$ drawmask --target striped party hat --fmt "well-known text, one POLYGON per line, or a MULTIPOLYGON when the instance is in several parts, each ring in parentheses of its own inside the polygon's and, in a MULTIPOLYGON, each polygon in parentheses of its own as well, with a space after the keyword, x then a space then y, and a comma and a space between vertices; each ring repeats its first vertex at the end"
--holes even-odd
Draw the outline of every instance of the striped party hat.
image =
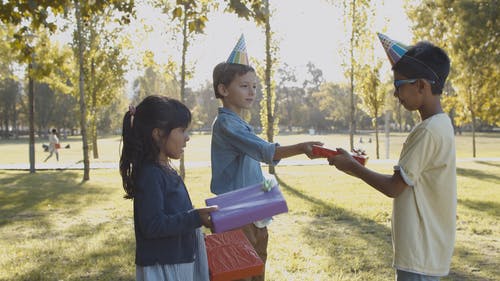
POLYGON ((392 66, 394 66, 408 50, 409 48, 405 45, 399 42, 395 41, 391 39, 385 35, 380 33, 377 33, 377 34, 386 53, 392 66))
POLYGON ((227 63, 240 64, 245 65, 249 65, 249 63, 244 36, 243 34, 242 34, 238 41, 236 45, 233 49, 228 59, 227 58, 227 63))

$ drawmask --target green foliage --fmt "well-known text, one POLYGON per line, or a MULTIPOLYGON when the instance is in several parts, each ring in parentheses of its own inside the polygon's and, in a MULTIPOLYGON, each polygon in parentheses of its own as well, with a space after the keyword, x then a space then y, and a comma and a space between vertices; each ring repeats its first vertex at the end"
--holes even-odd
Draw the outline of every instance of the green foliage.
POLYGON ((48 83, 35 83, 34 87, 35 93, 35 103, 36 107, 35 114, 35 125, 41 135, 45 135, 51 128, 66 129, 75 129, 79 127, 75 116, 78 115, 77 107, 78 103, 75 97, 71 95, 65 94, 53 89, 48 83))
POLYGON ((312 97, 314 103, 319 111, 324 114, 326 120, 330 121, 330 127, 337 129, 346 129, 349 125, 349 88, 346 86, 338 85, 330 82, 322 84, 318 92, 313 93, 312 97))
POLYGON ((412 8, 408 8, 408 13, 414 24, 414 36, 420 40, 429 40, 444 48, 448 53, 452 62, 452 70, 450 74, 450 78, 456 91, 456 121, 458 125, 470 123, 474 121, 476 117, 492 125, 498 126, 500 121, 500 93, 498 89, 498 81, 500 77, 500 43, 499 36, 500 24, 498 20, 500 11, 498 8, 500 4, 498 0, 488 1, 479 1, 463 0, 457 1, 441 0, 439 1, 423 1, 422 5, 412 8))
POLYGON ((354 149, 354 140, 353 136, 356 129, 356 110, 358 102, 357 97, 359 91, 357 88, 359 83, 356 79, 362 67, 360 62, 372 61, 373 53, 373 39, 375 35, 371 30, 374 18, 374 7, 370 0, 347 0, 342 2, 344 17, 344 26, 346 34, 349 34, 349 46, 342 52, 349 55, 344 57, 345 61, 343 65, 345 69, 343 74, 348 78, 350 85, 350 135, 350 149, 354 149))
POLYGON ((225 0, 228 2, 227 11, 235 13, 240 17, 244 18, 248 20, 254 20, 257 24, 261 25, 265 25, 265 23, 269 13, 264 3, 269 0, 225 0))
MULTIPOLYGON (((58 0, 44 1, 22 0, 6 1, 5 4, 3 0, 0 6, 0 20, 4 23, 10 23, 17 27, 13 36, 15 40, 12 43, 13 48, 21 53, 21 61, 29 61, 32 51, 29 46, 33 32, 41 28, 45 28, 52 33, 56 31, 57 27, 55 22, 58 15, 67 15, 73 2, 72 0, 58 0)), ((101 11, 107 6, 111 6, 121 13, 121 17, 117 21, 122 24, 130 22, 130 16, 134 15, 134 0, 108 0, 106 1, 81 1, 83 18, 86 18, 95 13, 101 11)))
POLYGON ((168 3, 163 3, 164 7, 163 11, 168 14, 169 7, 172 6, 171 15, 173 21, 177 20, 181 23, 185 22, 188 29, 189 34, 199 33, 203 33, 206 23, 208 19, 207 15, 210 10, 216 7, 216 3, 214 1, 208 0, 197 1, 193 0, 176 0, 175 6, 167 1, 161 1, 168 3))
POLYGON ((383 107, 385 99, 386 93, 385 89, 381 89, 380 84, 381 84, 379 75, 379 71, 383 61, 378 61, 375 66, 364 65, 360 67, 357 78, 359 82, 360 97, 362 102, 360 107, 369 115, 375 119, 379 117, 382 112, 383 107))
POLYGON ((72 92, 73 88, 70 82, 71 78, 75 75, 75 62, 72 56, 71 49, 67 46, 61 46, 56 42, 51 41, 48 32, 42 29, 35 34, 37 34, 36 44, 34 46, 32 56, 32 73, 29 73, 34 80, 38 82, 47 84, 55 91, 67 94, 72 92))
POLYGON ((157 64, 154 60, 153 54, 149 52, 145 54, 143 61, 144 65, 144 73, 135 79, 133 84, 134 90, 134 94, 132 98, 133 103, 137 104, 148 95, 165 95, 172 98, 180 99, 180 87, 178 78, 179 66, 171 59, 164 65, 157 64))
POLYGON ((192 111, 192 119, 191 128, 195 130, 211 131, 211 126, 218 112, 219 102, 215 97, 213 86, 211 82, 206 82, 206 84, 196 92, 190 92, 190 98, 188 98, 188 106, 192 111))
MULTIPOLYGON (((102 109, 97 112, 96 125, 96 130, 101 133, 110 134, 117 134, 121 133, 123 117, 125 113, 128 109, 128 105, 130 104, 129 100, 126 96, 125 91, 115 97, 108 106, 103 107, 102 109)), ((100 150, 103 151, 102 147, 100 150)), ((98 156, 101 157, 101 155, 98 156)))
POLYGON ((0 123, 0 128, 2 128, 3 134, 1 137, 5 138, 9 138, 9 127, 12 127, 14 132, 18 116, 17 112, 19 109, 19 102, 21 98, 20 84, 15 79, 10 78, 0 80, 0 123))
POLYGON ((277 76, 276 99, 278 100, 277 107, 277 116, 280 116, 280 125, 287 127, 288 131, 293 131, 295 127, 306 127, 307 121, 303 116, 306 116, 307 112, 303 110, 305 106, 304 89, 299 86, 295 72, 295 69, 292 68, 285 62, 282 67, 277 69, 277 76))
MULTIPOLYGON (((276 107, 276 96, 275 85, 274 80, 270 86, 271 90, 272 89, 270 94, 267 90, 266 84, 262 86, 266 87, 262 90, 263 96, 260 102, 260 110, 259 114, 260 118, 260 124, 263 129, 263 133, 269 141, 269 132, 273 132, 271 137, 279 133, 279 129, 278 125, 279 121, 275 113, 276 107)), ((256 60, 253 60, 253 65, 257 76, 260 82, 266 81, 266 69, 265 64, 256 60)))

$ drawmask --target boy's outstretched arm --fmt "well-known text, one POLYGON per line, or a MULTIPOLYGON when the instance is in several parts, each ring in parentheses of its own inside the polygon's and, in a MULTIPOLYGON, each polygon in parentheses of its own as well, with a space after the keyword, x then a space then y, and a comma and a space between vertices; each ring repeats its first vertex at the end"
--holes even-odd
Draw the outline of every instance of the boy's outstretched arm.
POLYGON ((273 159, 274 160, 278 160, 301 154, 306 154, 310 159, 317 158, 317 157, 312 154, 312 146, 314 145, 318 145, 322 146, 323 144, 322 142, 318 142, 314 141, 312 142, 305 142, 287 146, 277 146, 275 152, 273 159))
POLYGON ((328 158, 329 164, 346 173, 359 178, 382 193, 391 198, 395 198, 408 186, 401 176, 399 171, 395 171, 393 175, 380 174, 367 168, 354 159, 348 152, 338 147, 337 151, 342 152, 335 156, 328 158))

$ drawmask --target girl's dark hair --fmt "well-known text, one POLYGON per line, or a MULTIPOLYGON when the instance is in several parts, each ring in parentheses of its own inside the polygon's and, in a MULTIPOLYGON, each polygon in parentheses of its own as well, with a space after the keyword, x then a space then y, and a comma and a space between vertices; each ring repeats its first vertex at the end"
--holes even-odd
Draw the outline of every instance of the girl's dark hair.
POLYGON ((213 83, 214 91, 216 98, 223 98, 218 92, 218 85, 221 84, 228 86, 233 80, 237 74, 241 76, 249 72, 255 72, 254 68, 248 65, 236 64, 224 62, 217 64, 213 71, 213 83))
POLYGON ((158 128, 163 130, 164 136, 168 136, 173 129, 181 127, 186 129, 191 121, 191 111, 183 104, 180 101, 163 96, 156 96, 152 95, 145 98, 135 109, 135 113, 128 111, 125 115, 123 119, 122 137, 123 145, 120 158, 120 171, 123 187, 126 193, 125 198, 130 199, 134 198, 135 194, 136 184, 137 177, 145 163, 156 163, 160 151, 152 136, 153 129, 158 128))

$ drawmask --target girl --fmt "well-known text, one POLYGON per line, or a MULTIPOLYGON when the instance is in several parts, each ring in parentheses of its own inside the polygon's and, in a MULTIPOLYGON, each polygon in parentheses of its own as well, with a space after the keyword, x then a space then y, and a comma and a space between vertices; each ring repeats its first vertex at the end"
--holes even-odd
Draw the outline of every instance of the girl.
POLYGON ((134 200, 134 223, 136 243, 136 279, 141 281, 158 280, 208 280, 208 270, 205 247, 200 226, 212 227, 209 213, 216 210, 216 206, 194 209, 183 181, 171 165, 170 159, 179 159, 189 138, 186 131, 191 119, 191 114, 188 108, 179 101, 160 96, 148 96, 135 108, 131 107, 124 117, 122 137, 123 145, 120 163, 120 171, 126 198, 134 200))
POLYGON ((59 155, 58 150, 60 147, 59 139, 58 139, 57 135, 57 131, 54 127, 50 132, 49 137, 49 150, 50 154, 48 155, 44 161, 45 162, 50 158, 51 158, 54 153, 55 153, 57 162, 59 159, 59 155))

